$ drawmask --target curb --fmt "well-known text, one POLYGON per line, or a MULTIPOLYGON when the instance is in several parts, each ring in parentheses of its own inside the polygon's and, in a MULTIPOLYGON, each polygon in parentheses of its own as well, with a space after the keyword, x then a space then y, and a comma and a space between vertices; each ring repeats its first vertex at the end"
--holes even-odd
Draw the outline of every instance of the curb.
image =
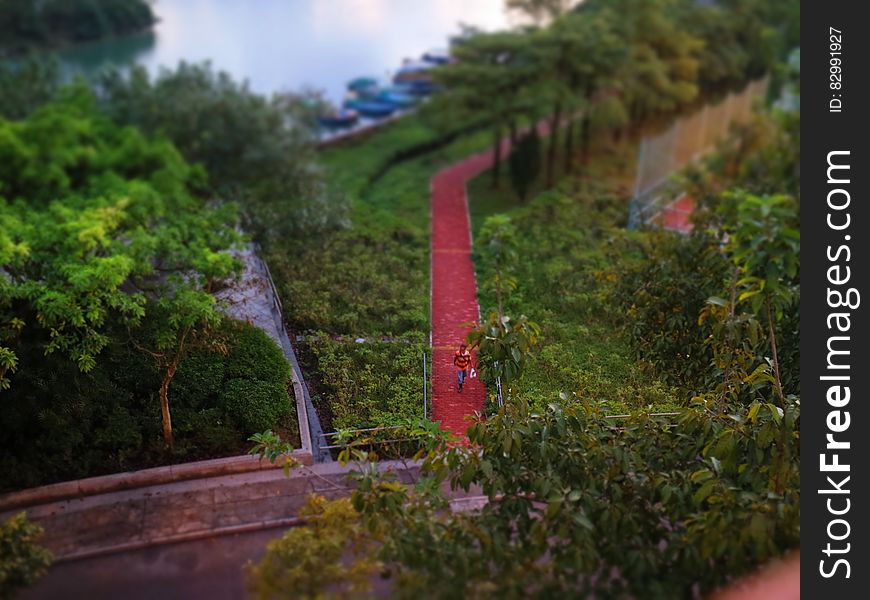
MULTIPOLYGON (((37 505, 89 496, 181 481, 237 474, 263 470, 282 468, 255 456, 243 455, 239 456, 157 467, 141 470, 69 481, 7 493, 0 496, 0 512, 4 512, 37 505)), ((303 450, 296 450, 289 455, 305 465, 313 465, 312 454, 303 450)))
POLYGON ((282 527, 295 527, 305 524, 308 520, 298 517, 286 518, 234 526, 207 531, 201 531, 156 539, 109 546, 73 554, 55 557, 54 564, 65 562, 71 562, 126 552, 130 552, 160 545, 167 545, 201 540, 219 536, 246 533, 282 527))

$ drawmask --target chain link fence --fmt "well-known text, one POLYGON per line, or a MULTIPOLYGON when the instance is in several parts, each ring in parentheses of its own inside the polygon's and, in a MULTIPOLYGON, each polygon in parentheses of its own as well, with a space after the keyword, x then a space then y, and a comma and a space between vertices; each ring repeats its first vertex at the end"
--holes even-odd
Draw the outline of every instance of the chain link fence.
POLYGON ((733 124, 744 123, 751 119, 754 102, 767 94, 768 77, 750 83, 741 91, 730 94, 716 103, 710 103, 692 114, 677 119, 668 130, 653 136, 643 138, 640 145, 636 178, 629 216, 629 228, 634 229, 657 219, 673 198, 666 194, 666 186, 672 174, 682 169, 714 148, 717 142, 724 138, 733 124))

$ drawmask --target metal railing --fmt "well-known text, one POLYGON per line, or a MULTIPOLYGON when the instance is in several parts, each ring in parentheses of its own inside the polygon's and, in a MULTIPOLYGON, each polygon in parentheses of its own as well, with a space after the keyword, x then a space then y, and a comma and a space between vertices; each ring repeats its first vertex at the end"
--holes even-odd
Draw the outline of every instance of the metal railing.
POLYGON ((767 94, 768 77, 748 83, 742 91, 733 93, 714 103, 710 103, 694 113, 679 118, 665 131, 654 136, 643 138, 640 144, 634 190, 629 212, 629 228, 634 229, 654 221, 658 215, 674 198, 667 189, 671 176, 714 149, 717 143, 725 137, 733 124, 746 122, 753 116, 753 103, 767 94))

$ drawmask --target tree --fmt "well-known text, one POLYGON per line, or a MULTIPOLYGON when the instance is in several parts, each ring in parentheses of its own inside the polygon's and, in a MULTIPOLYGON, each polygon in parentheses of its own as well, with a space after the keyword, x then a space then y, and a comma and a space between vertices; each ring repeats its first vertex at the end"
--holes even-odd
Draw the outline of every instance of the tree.
POLYGON ((449 443, 442 438, 421 445, 421 479, 413 486, 400 485, 394 474, 379 472, 368 453, 357 450, 344 457, 357 463, 350 476, 355 485, 350 501, 312 501, 311 526, 291 529, 250 573, 251 589, 276 595, 304 592, 304 597, 323 597, 337 582, 340 593, 355 583, 366 594, 376 571, 391 582, 393 595, 400 598, 571 597, 682 597, 700 589, 702 593, 799 545, 799 469, 792 455, 781 492, 774 492, 766 466, 779 451, 777 431, 785 420, 794 423, 799 413, 792 409, 784 419, 760 403, 735 415, 712 413, 696 404, 675 424, 669 425, 638 413, 614 426, 592 402, 565 409, 552 402, 545 410, 533 412, 520 400, 505 405, 497 414, 468 428, 469 445, 449 443), (489 501, 481 510, 451 513, 440 489, 448 483, 453 490, 480 489, 489 501), (299 542, 315 538, 329 542, 328 554, 312 555, 310 545, 299 542), (337 573, 335 556, 345 557, 337 573), (326 582, 316 574, 330 572, 326 582))
POLYGON ((539 176, 541 164, 541 142, 536 128, 532 128, 528 133, 521 137, 518 143, 512 147, 509 163, 512 186, 522 202, 525 202, 530 188, 539 176))
POLYGON ((533 49, 534 40, 519 32, 499 32, 495 33, 477 33, 455 45, 454 52, 457 62, 440 68, 436 72, 436 77, 446 87, 447 102, 460 110, 483 115, 492 129, 493 159, 493 187, 497 187, 499 182, 503 138, 506 130, 515 138, 518 119, 534 113, 533 91, 538 69, 533 49))
POLYGON ((517 256, 516 251, 517 247, 516 232, 509 218, 503 215, 494 215, 487 218, 477 239, 483 261, 492 269, 493 275, 484 284, 485 289, 496 296, 496 309, 489 312, 487 319, 467 335, 469 346, 478 350, 481 376, 495 385, 500 397, 502 385, 509 385, 520 378, 529 353, 539 344, 540 327, 523 315, 515 319, 504 314, 504 304, 510 292, 516 288, 517 283, 512 274, 517 256))
POLYGON ((43 0, 39 2, 28 0, 0 0, 0 54, 16 54, 40 47, 54 45, 65 42, 91 40, 110 35, 130 33, 151 26, 156 20, 148 0, 43 0))
POLYGON ((175 70, 164 69, 153 80, 143 67, 134 67, 127 76, 117 72, 108 73, 100 82, 99 89, 102 110, 117 123, 135 126, 150 134, 166 136, 190 162, 203 164, 207 172, 210 191, 222 199, 235 201, 242 207, 245 230, 265 241, 316 234, 346 226, 347 200, 328 187, 324 171, 316 164, 314 145, 316 131, 305 99, 284 95, 269 99, 251 92, 247 84, 234 81, 227 73, 215 71, 209 63, 191 64, 182 62, 175 70))
POLYGON ((484 289, 494 294, 496 299, 496 311, 499 317, 504 315, 504 302, 512 290, 516 289, 517 283, 513 275, 517 258, 517 251, 518 243, 516 230, 509 216, 498 214, 487 217, 478 235, 477 244, 483 263, 492 269, 493 275, 485 281, 483 285, 484 289))
MULTIPOLYGON (((788 196, 759 196, 738 192, 725 197, 719 211, 736 213, 725 221, 730 225, 724 229, 728 240, 724 250, 735 267, 730 301, 713 300, 713 305, 718 304, 727 309, 727 314, 720 317, 726 324, 737 321, 750 328, 750 338, 757 338, 761 331, 766 338, 770 357, 754 371, 755 378, 743 377, 743 381, 753 382, 759 377, 769 374, 776 396, 783 409, 786 402, 779 362, 776 325, 793 306, 799 296, 798 280, 800 240, 794 201, 788 196), (747 312, 738 312, 741 307, 747 312)), ((741 354, 744 360, 752 361, 756 353, 744 350, 741 354)))
POLYGON ((64 99, 37 110, 26 120, 16 123, 0 121, 0 192, 15 200, 11 204, 0 198, 0 221, 4 226, 0 241, 3 274, 0 295, 3 388, 9 385, 7 374, 17 367, 12 341, 22 334, 40 340, 47 353, 60 352, 72 359, 83 372, 92 370, 101 351, 108 345, 113 325, 136 329, 147 311, 159 311, 161 329, 153 334, 153 352, 164 369, 161 400, 167 444, 172 444, 168 405, 168 386, 192 342, 219 319, 211 292, 217 281, 234 276, 239 264, 228 252, 241 238, 234 228, 235 208, 231 205, 208 205, 191 194, 202 172, 187 165, 172 145, 162 140, 149 140, 133 129, 118 127, 96 114, 92 97, 85 89, 66 90, 64 99))
POLYGON ((192 350, 209 350, 227 355, 226 341, 213 333, 224 316, 218 310, 213 296, 202 290, 180 287, 176 289, 167 289, 164 295, 154 303, 152 311, 158 314, 158 318, 152 321, 153 329, 144 336, 150 343, 150 347, 132 337, 133 344, 153 358, 161 375, 159 395, 162 429, 165 444, 171 450, 175 447, 169 399, 169 389, 181 363, 192 350))
POLYGON ((521 378, 529 353, 539 344, 540 327, 523 315, 515 319, 492 312, 480 326, 469 333, 467 340, 470 347, 478 351, 481 377, 500 386, 508 386, 521 378))
POLYGON ((612 21, 618 35, 629 50, 628 56, 621 62, 612 80, 618 83, 620 95, 627 108, 631 124, 635 127, 640 127, 653 117, 685 107, 696 98, 699 92, 698 84, 699 54, 704 42, 690 31, 681 28, 675 17, 676 2, 672 0, 619 0, 605 3, 594 0, 584 4, 584 10, 595 11, 607 7, 620 17, 612 21))
POLYGON ((29 58, 14 66, 6 62, 0 62, 0 116, 12 120, 22 119, 32 112, 36 108, 48 102, 58 93, 58 66, 56 62, 29 58))
POLYGON ((569 10, 576 0, 505 0, 505 6, 510 11, 516 11, 524 14, 530 18, 536 23, 540 24, 544 24, 555 19, 569 10))

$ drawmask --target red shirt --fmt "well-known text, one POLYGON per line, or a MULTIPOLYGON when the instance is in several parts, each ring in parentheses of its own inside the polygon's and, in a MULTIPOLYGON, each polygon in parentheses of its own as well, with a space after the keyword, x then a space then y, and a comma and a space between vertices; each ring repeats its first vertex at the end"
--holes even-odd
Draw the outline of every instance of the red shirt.
POLYGON ((455 366, 461 370, 467 369, 471 362, 471 354, 467 350, 463 352, 459 351, 455 351, 453 362, 455 366))

